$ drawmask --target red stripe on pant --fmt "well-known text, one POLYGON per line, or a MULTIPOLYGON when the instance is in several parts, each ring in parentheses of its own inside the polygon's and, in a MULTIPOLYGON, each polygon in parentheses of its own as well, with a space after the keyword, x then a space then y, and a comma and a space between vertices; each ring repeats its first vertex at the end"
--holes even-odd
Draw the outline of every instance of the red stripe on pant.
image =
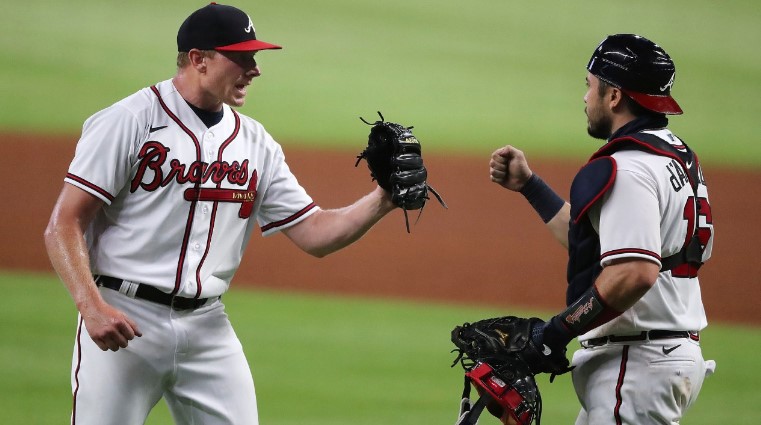
POLYGON ((614 411, 614 415, 616 425, 621 425, 622 421, 620 415, 620 409, 623 402, 621 392, 621 388, 624 382, 628 357, 629 345, 624 345, 623 350, 622 357, 620 367, 618 379, 616 387, 616 405, 614 411))
POLYGON ((81 365, 82 357, 82 350, 81 345, 82 331, 83 325, 84 327, 83 319, 80 314, 79 322, 77 329, 76 341, 77 355, 77 365, 74 374, 76 386, 73 392, 72 403, 71 425, 76 425, 77 394, 79 390, 79 373, 81 365))

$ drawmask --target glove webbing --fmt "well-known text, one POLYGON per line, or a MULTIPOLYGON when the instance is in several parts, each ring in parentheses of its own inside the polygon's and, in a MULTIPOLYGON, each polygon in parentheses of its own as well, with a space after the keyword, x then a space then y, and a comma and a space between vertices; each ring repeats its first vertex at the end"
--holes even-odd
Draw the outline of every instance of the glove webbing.
MULTIPOLYGON (((433 193, 439 203, 446 209, 448 209, 448 207, 436 190, 426 183, 426 189, 433 193)), ((407 209, 406 207, 402 207, 404 214, 407 233, 411 233, 410 228, 408 216, 407 209)), ((417 217, 414 224, 416 225, 420 218, 422 214, 425 204, 420 209, 417 217)), ((429 200, 430 198, 426 195, 425 199, 429 200)))

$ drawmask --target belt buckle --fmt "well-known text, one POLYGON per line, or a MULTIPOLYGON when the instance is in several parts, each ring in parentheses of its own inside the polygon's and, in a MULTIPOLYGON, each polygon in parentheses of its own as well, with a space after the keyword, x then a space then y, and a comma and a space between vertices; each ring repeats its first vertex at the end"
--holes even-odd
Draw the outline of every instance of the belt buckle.
POLYGON ((176 311, 182 311, 189 310, 194 308, 193 305, 189 306, 185 304, 180 305, 184 299, 180 297, 176 296, 172 296, 169 307, 173 310, 176 311))
POLYGON ((616 336, 618 335, 609 335, 607 338, 609 343, 620 343, 637 342, 641 342, 646 343, 650 341, 649 331, 643 331, 638 334, 616 336))
POLYGON ((185 298, 176 296, 172 296, 170 304, 170 308, 176 311, 181 311, 194 310, 199 308, 205 305, 209 298, 200 299, 190 298, 185 298), (182 305, 178 305, 177 302, 182 303, 182 305))
POLYGON ((602 337, 592 338, 588 340, 581 342, 582 347, 585 348, 590 348, 599 347, 607 345, 610 341, 608 336, 604 336, 602 337))

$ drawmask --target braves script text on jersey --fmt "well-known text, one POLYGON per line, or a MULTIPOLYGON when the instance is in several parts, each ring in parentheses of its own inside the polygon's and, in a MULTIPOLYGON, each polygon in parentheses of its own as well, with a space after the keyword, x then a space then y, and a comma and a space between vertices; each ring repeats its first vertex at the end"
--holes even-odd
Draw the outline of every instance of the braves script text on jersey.
POLYGON ((191 109, 168 80, 141 91, 96 114, 87 121, 66 181, 100 198, 107 204, 88 230, 92 272, 147 284, 184 297, 214 297, 225 293, 239 264, 253 228, 258 224, 266 235, 299 222, 315 211, 315 205, 288 168, 281 148, 258 122, 237 113, 225 104, 223 121, 208 129, 191 109))

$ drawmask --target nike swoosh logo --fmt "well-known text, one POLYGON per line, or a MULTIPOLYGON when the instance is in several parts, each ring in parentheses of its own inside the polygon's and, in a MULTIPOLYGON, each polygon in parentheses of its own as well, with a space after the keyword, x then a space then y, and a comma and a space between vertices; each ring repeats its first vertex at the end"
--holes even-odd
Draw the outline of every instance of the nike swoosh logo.
POLYGON ((167 125, 163 125, 165 126, 150 127, 149 132, 149 134, 159 130, 163 129, 167 127, 167 125))
POLYGON ((693 164, 693 162, 686 162, 686 164, 687 168, 691 168, 693 164))
POLYGON ((666 348, 666 346, 663 346, 662 349, 664 355, 668 355, 669 354, 682 345, 680 344, 677 345, 669 348, 666 348))

